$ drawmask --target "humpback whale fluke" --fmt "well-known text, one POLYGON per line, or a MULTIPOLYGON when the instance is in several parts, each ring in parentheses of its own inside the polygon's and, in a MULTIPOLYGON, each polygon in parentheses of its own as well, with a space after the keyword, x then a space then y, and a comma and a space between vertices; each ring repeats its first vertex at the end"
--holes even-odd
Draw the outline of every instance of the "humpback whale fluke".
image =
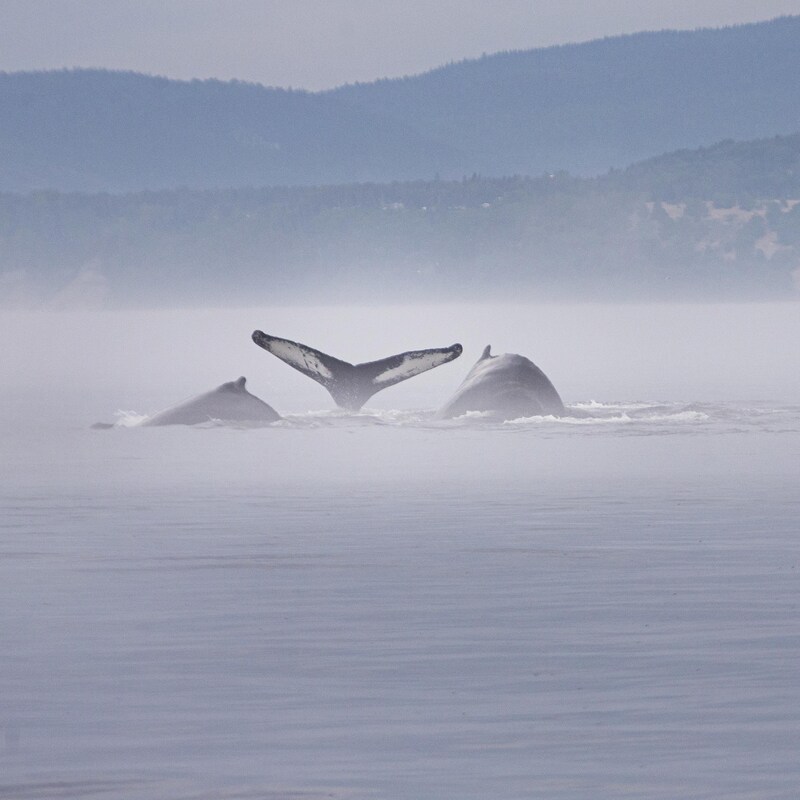
POLYGON ((405 352, 376 361, 354 365, 338 359, 302 344, 266 334, 257 330, 251 335, 254 342, 303 374, 319 383, 327 389, 338 406, 349 411, 358 411, 370 397, 381 390, 455 359, 462 353, 462 346, 457 343, 449 347, 405 352))

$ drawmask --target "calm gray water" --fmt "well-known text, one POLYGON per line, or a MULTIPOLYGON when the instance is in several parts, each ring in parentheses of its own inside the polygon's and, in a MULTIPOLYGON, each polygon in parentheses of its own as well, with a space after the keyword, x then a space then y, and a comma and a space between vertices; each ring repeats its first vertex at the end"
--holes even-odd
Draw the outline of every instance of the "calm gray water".
POLYGON ((0 798, 51 798, 490 798, 783 798, 795 800, 800 784, 800 356, 800 307, 784 306, 348 310, 5 315, 2 320, 0 504, 0 798), (248 343, 255 326, 358 359, 419 346, 465 341, 464 358, 375 397, 375 407, 356 417, 332 413, 325 392, 248 343), (500 425, 470 419, 438 424, 429 417, 490 340, 496 351, 519 350, 542 365, 575 413, 567 420, 535 419, 500 425), (125 423, 236 376, 290 418, 268 428, 127 428, 125 423), (120 420, 115 430, 90 430, 98 419, 120 420), (476 332, 473 341, 459 336, 456 323, 476 332))

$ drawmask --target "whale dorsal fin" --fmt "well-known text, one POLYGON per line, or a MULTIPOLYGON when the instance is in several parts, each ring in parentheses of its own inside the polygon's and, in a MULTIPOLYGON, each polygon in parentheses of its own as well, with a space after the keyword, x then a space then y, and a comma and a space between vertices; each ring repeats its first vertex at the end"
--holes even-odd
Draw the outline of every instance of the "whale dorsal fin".
POLYGON ((355 365, 338 359, 302 344, 256 331, 251 335, 254 342, 297 370, 321 384, 330 392, 337 405, 345 409, 357 411, 376 392, 457 358, 462 353, 462 345, 454 344, 449 347, 405 352, 376 361, 355 365))
POLYGON ((481 356, 479 360, 481 361, 489 358, 493 358, 490 351, 491 351, 491 345, 487 345, 484 349, 481 356))
POLYGON ((246 392, 245 386, 246 382, 246 378, 242 376, 238 378, 238 379, 221 384, 217 389, 219 391, 242 392, 246 392))

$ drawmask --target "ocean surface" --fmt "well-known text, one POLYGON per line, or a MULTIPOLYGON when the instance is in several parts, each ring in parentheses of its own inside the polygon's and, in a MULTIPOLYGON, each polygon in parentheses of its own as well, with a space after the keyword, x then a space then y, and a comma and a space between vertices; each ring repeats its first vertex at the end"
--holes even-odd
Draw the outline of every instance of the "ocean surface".
POLYGON ((797 799, 800 777, 800 303, 765 305, 344 307, 112 312, 1 312, 0 333, 0 798, 146 800, 366 798, 384 800, 797 799), (255 346, 248 337, 254 328, 309 344, 348 361, 370 360, 408 349, 464 343, 461 359, 380 393, 356 416, 334 411, 327 392, 255 346), (485 347, 528 355, 549 375, 568 407, 568 416, 496 422, 473 416, 443 423, 432 418, 485 347), (238 376, 286 418, 270 426, 134 427, 142 417, 238 376))

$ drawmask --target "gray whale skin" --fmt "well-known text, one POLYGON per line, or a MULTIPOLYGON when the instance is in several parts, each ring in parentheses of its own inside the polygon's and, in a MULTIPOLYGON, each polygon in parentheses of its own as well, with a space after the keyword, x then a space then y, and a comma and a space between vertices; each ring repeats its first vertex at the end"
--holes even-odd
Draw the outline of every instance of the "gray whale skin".
POLYGON ((191 425, 207 422, 216 419, 229 422, 253 422, 268 423, 281 419, 280 415, 270 406, 245 389, 246 377, 241 377, 236 380, 222 384, 211 391, 198 395, 155 414, 142 422, 140 426, 191 425))
POLYGON ((444 419, 461 416, 470 411, 489 412, 494 418, 506 420, 541 415, 560 415, 564 413, 564 406, 558 393, 548 378, 533 362, 521 355, 508 353, 495 356, 490 355, 491 346, 487 346, 451 399, 439 410, 437 417, 444 419))

